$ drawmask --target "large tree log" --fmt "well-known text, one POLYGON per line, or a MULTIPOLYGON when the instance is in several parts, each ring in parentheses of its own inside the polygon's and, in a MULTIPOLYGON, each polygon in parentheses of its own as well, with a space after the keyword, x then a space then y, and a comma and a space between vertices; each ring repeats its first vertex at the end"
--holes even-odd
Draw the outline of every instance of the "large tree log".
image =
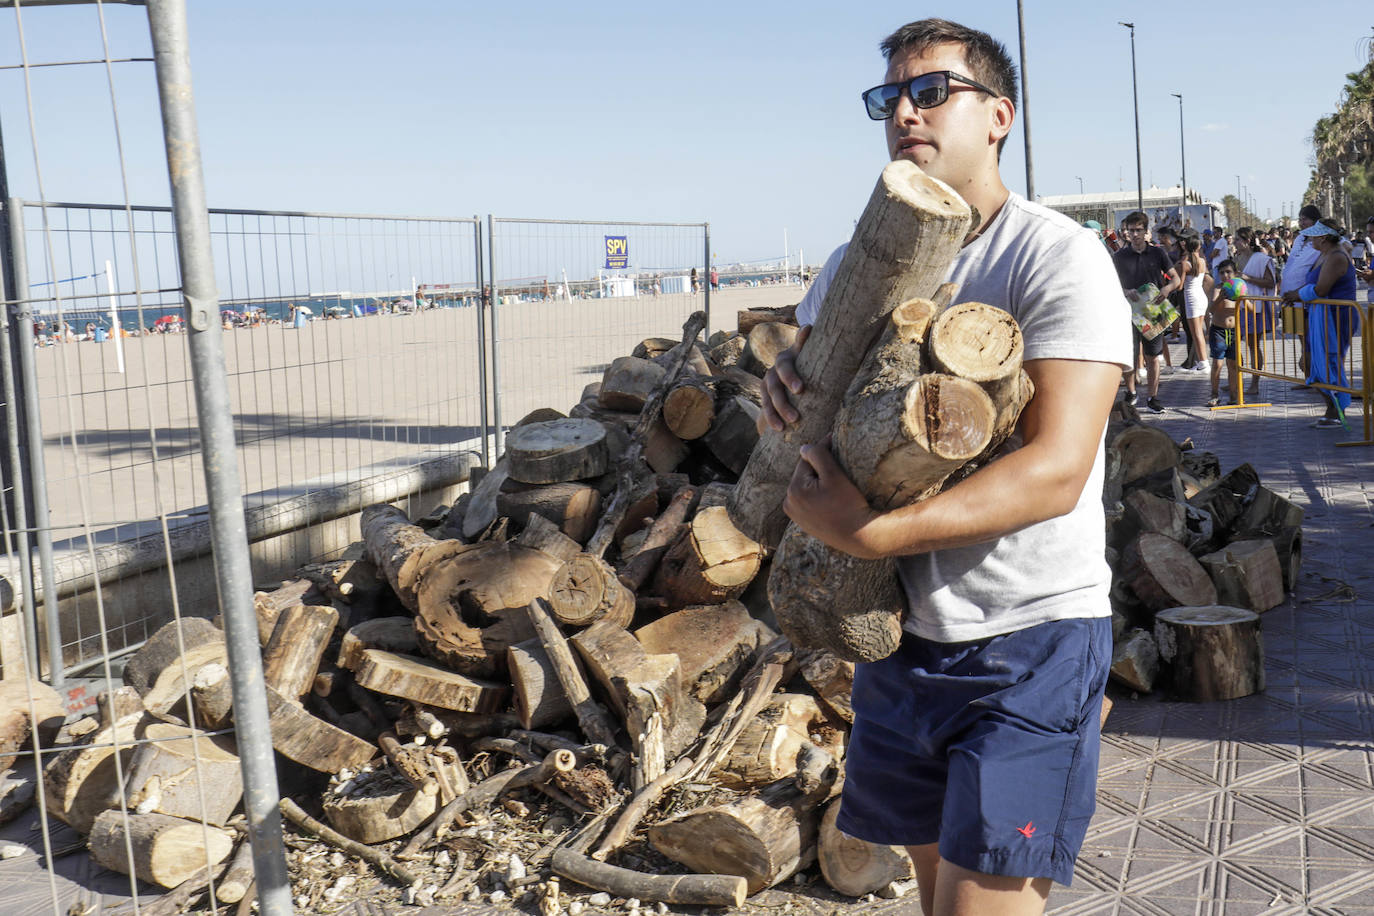
POLYGON ((671 607, 718 604, 741 595, 760 569, 761 547, 734 527, 725 507, 709 507, 698 511, 687 528, 665 554, 658 568, 653 591, 665 597, 671 607))
POLYGON ((1161 659, 1168 667, 1168 691, 1172 699, 1200 702, 1234 699, 1262 691, 1265 685, 1263 647, 1259 614, 1244 609, 1215 605, 1208 607, 1178 607, 1160 611, 1155 618, 1154 632, 1161 659))
MULTIPOLYGON (((935 494, 951 474, 970 462, 991 454, 1010 434, 1028 397, 1028 380, 1019 365, 1022 346, 1019 328, 1007 313, 983 304, 967 303, 939 313, 940 301, 919 299, 904 303, 892 312, 888 327, 850 386, 835 421, 834 451, 838 461, 875 510, 891 510, 935 494), (922 374, 924 349, 939 354, 938 366, 972 375, 972 380, 939 373, 922 374), (983 339, 981 352, 973 340, 983 339)), ((782 539, 768 581, 769 598, 783 632, 798 646, 829 649, 849 661, 873 661, 890 655, 900 640, 903 603, 891 559, 865 560, 835 550, 792 524, 782 539)))
POLYGON ((161 675, 184 652, 202 644, 214 642, 223 643, 224 633, 207 619, 196 617, 184 617, 165 624, 136 652, 129 658, 123 672, 124 683, 135 688, 141 697, 148 693, 161 675))
POLYGON ((524 547, 518 543, 488 541, 427 568, 418 592, 419 606, 415 624, 425 653, 462 673, 479 678, 498 677, 504 669, 506 647, 533 636, 523 611, 530 600, 548 595, 554 576, 562 563, 545 552, 524 547))
POLYGON ((680 659, 682 681, 688 692, 699 701, 711 705, 724 701, 737 688, 751 658, 758 648, 777 637, 766 625, 750 616, 748 611, 739 601, 729 601, 719 606, 693 607, 668 614, 636 630, 633 634, 650 655, 675 653, 680 659))
POLYGON ((665 373, 664 368, 651 360, 630 356, 614 359, 604 374, 598 397, 599 404, 606 409, 625 411, 639 411, 644 405, 655 387, 662 379, 665 373))
POLYGON ((737 364, 741 368, 761 378, 774 364, 779 354, 793 345, 798 333, 797 326, 776 322, 764 322, 753 327, 746 336, 746 344, 737 364))
POLYGON ((157 721, 147 727, 144 737, 150 743, 140 744, 133 753, 126 775, 125 788, 126 805, 140 813, 153 812, 222 826, 237 807, 243 791, 239 759, 233 742, 225 737, 197 736, 191 729, 157 721))
POLYGON ((346 767, 358 769, 378 754, 375 746, 312 715, 299 704, 284 698, 271 688, 266 687, 272 746, 285 757, 317 771, 333 774, 346 767))
POLYGON ((800 420, 783 432, 768 431, 761 438, 730 507, 732 518, 741 531, 767 546, 777 545, 788 522, 781 506, 802 445, 822 439, 829 432, 842 397, 891 310, 908 299, 930 296, 942 282, 970 227, 971 213, 966 203, 946 185, 930 177, 909 161, 899 160, 887 165, 835 274, 810 337, 797 359, 797 370, 806 387, 796 399, 800 420))
POLYGON ((1145 533, 1129 543, 1122 555, 1122 575, 1146 609, 1157 611, 1172 607, 1216 604, 1216 589, 1204 570, 1190 552, 1179 543, 1161 535, 1145 533))
MULTIPOLYGON (((413 611, 417 605, 413 589, 414 566, 420 554, 437 542, 419 527, 412 524, 402 511, 388 504, 378 504, 364 508, 360 518, 360 526, 366 553, 384 575, 403 604, 413 611)), ((493 475, 488 474, 484 482, 493 475)))
POLYGON ((585 627, 603 619, 621 627, 629 626, 635 611, 635 595, 619 581, 614 570, 600 558, 587 554, 580 554, 564 563, 554 575, 549 591, 548 601, 555 619, 566 626, 585 627))
MULTIPOLYGON (((824 725, 824 717, 815 700, 806 694, 774 694, 762 711, 746 725, 731 751, 711 776, 729 789, 744 790, 762 787, 795 774, 803 747, 812 743, 811 731, 824 725)), ((824 748, 834 758, 843 754, 843 741, 837 741, 824 748)))
POLYGON ((421 659, 373 649, 364 650, 354 674, 357 684, 372 691, 454 711, 484 713, 503 709, 510 689, 495 682, 477 680, 429 663, 421 659))
POLYGON ((571 639, 589 673, 600 683, 615 710, 624 722, 639 761, 632 788, 637 789, 657 778, 698 733, 705 716, 704 706, 686 694, 683 688, 679 659, 675 654, 649 655, 638 641, 620 626, 602 620, 571 639))
POLYGON ((300 699, 308 693, 339 618, 338 612, 332 606, 298 605, 283 611, 263 652, 263 672, 265 682, 287 698, 300 699))
POLYGON ((1173 468, 1179 465, 1182 453, 1169 435, 1158 428, 1140 425, 1128 428, 1114 438, 1110 445, 1121 455, 1123 484, 1128 485, 1141 478, 1162 470, 1173 468))
POLYGON ((701 808, 661 821, 649 830, 649 841, 658 852, 696 872, 744 876, 750 895, 785 880, 814 861, 821 792, 807 797, 783 780, 753 795, 744 796, 723 804, 701 808))
POLYGON ((119 773, 126 772, 134 750, 133 742, 142 736, 146 727, 153 721, 146 713, 141 711, 120 718, 112 725, 107 725, 92 734, 87 745, 63 751, 50 758, 43 772, 46 810, 81 833, 88 834, 97 815, 106 809, 118 804, 119 773), (119 744, 119 764, 115 760, 115 743, 119 744))
POLYGON ((95 819, 89 839, 92 858, 104 867, 168 888, 175 888, 200 870, 218 864, 228 857, 234 846, 232 833, 219 828, 161 814, 141 814, 110 810, 95 819), (132 861, 125 851, 132 848, 132 861))
POLYGON ((510 518, 522 527, 526 526, 531 515, 537 515, 554 523, 566 536, 579 543, 584 543, 596 528, 601 502, 600 493, 593 487, 583 483, 566 482, 539 486, 524 486, 500 493, 496 499, 499 515, 510 518))
POLYGON ((1269 539, 1236 540, 1219 550, 1198 559, 1216 587, 1218 603, 1243 608, 1263 613, 1284 601, 1283 577, 1277 552, 1269 539))
POLYGON ((511 431, 506 437, 505 444, 509 477, 528 484, 549 484, 594 477, 605 472, 610 460, 605 429, 594 420, 571 418, 530 424, 511 431))
POLYGON ((1183 544, 1187 538, 1186 517, 1186 504, 1158 496, 1143 489, 1134 489, 1125 494, 1123 501, 1125 512, 1124 519, 1134 534, 1151 533, 1162 535, 1183 544))
POLYGON ((893 882, 914 877, 914 867, 904 847, 873 844, 844 834, 836 826, 842 800, 837 798, 829 803, 820 824, 817 851, 818 862, 824 879, 833 890, 846 896, 859 897, 878 892, 893 882))

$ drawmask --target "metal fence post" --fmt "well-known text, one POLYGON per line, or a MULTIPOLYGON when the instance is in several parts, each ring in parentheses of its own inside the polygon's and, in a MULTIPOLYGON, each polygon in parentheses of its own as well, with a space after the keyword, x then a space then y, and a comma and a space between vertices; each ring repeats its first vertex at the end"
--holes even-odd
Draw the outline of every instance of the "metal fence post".
POLYGON ((481 228, 480 217, 473 215, 475 258, 475 269, 477 293, 476 300, 479 393, 482 465, 489 468, 493 463, 489 443, 490 430, 488 412, 488 388, 485 316, 486 312, 485 299, 485 278, 483 268, 481 228))
POLYGON ((498 321, 499 301, 496 267, 494 256, 494 218, 488 214, 488 263, 490 278, 491 298, 491 338, 492 356, 490 376, 493 394, 493 416, 495 451, 493 461, 499 458, 503 451, 503 433, 501 419, 501 396, 499 366, 499 325, 498 321))
MULTIPOLYGON (((32 488, 21 454, 20 409, 15 372, 16 339, 11 335, 11 310, 0 317, 0 372, 5 408, 5 458, 9 466, 8 480, 12 488, 13 498, 9 503, 13 508, 13 517, 10 521, 14 535, 13 545, 19 558, 23 586, 20 595, 26 644, 24 664, 30 677, 37 677, 40 671, 37 619, 32 589, 26 585, 33 581, 33 573, 28 516, 28 494, 32 488)), ((6 297, 13 301, 20 299, 13 286, 14 270, 7 270, 0 262, 0 288, 7 288, 6 297)), ((6 223, 16 218, 22 221, 22 210, 16 217, 12 200, 5 200, 6 223)), ((5 239, 5 251, 12 250, 5 239)), ((20 306, 14 306, 16 316, 20 306)))
POLYGON ((711 334, 711 276, 712 272, 709 222, 703 224, 704 234, 704 248, 705 266, 704 271, 706 280, 705 288, 704 311, 707 319, 704 332, 708 341, 711 334))
MULTIPOLYGON (((42 582, 46 644, 51 686, 59 690, 65 682, 51 531, 46 468, 34 351, 33 310, 29 297, 29 286, 21 200, 11 198, 6 205, 12 209, 9 224, 11 250, 13 255, 14 285, 17 295, 16 326, 22 393, 26 423, 29 476, 34 516, 32 521, 39 558, 39 577, 42 582)), ((29 586, 33 580, 31 574, 25 585, 29 586)))
POLYGON ((178 256, 190 329, 188 337, 207 488, 215 569, 225 628, 247 816, 261 912, 265 916, 289 916, 292 910, 291 890, 286 866, 266 693, 262 671, 247 538, 217 296, 193 97, 184 0, 148 0, 147 4, 174 209, 178 256))

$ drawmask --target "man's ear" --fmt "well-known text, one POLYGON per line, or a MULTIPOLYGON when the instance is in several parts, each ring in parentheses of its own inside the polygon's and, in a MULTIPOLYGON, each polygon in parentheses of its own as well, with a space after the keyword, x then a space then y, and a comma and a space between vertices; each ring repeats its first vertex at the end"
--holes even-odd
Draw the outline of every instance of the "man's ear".
POLYGON ((990 134, 990 140, 994 145, 1010 133, 1015 119, 1015 106, 1010 99, 1003 97, 995 99, 990 134))

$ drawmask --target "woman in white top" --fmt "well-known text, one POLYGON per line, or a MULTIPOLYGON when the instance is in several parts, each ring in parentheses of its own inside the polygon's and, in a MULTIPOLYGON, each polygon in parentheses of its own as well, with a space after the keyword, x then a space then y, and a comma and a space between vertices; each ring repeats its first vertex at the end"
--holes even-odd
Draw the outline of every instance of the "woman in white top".
MULTIPOLYGON (((1256 239, 1253 250, 1242 269, 1242 275, 1251 296, 1276 296, 1277 276, 1273 260, 1262 241, 1256 239)), ((1246 316, 1244 332, 1252 368, 1264 369, 1264 353, 1260 344, 1263 337, 1273 330, 1274 303, 1270 302, 1246 302, 1245 311, 1252 314, 1246 316)), ((1255 376, 1246 395, 1256 400, 1259 396, 1259 376, 1255 376)))
POLYGON ((1181 238, 1182 255, 1177 265, 1183 282, 1183 295, 1185 310, 1184 318, 1190 331, 1190 344, 1192 348, 1188 361, 1194 371, 1207 372, 1210 368, 1205 344, 1206 338, 1204 319, 1208 311, 1210 296, 1203 283, 1211 279, 1200 251, 1201 247, 1199 239, 1194 235, 1188 235, 1181 238))

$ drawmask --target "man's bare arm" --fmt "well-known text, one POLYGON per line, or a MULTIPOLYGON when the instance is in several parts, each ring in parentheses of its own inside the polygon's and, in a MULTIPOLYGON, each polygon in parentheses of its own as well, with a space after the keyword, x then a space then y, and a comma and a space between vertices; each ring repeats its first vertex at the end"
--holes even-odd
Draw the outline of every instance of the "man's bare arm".
POLYGON ((1069 513, 1076 504, 1090 473, 1122 371, 1117 364, 1067 360, 1033 360, 1024 365, 1037 390, 1022 414, 1023 446, 993 462, 946 491, 913 505, 883 513, 872 510, 835 461, 826 442, 805 447, 784 503, 786 513, 806 531, 840 551, 867 558, 908 555, 987 542, 1036 523, 1069 513))

